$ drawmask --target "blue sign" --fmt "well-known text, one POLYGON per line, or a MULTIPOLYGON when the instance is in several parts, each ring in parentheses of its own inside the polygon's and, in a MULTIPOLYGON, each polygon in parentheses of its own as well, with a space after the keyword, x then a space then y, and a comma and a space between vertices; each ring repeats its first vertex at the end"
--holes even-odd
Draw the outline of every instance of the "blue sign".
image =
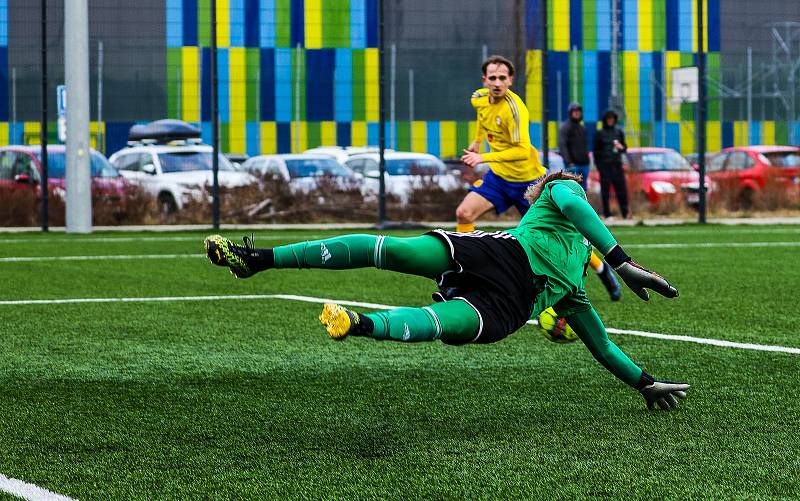
POLYGON ((66 89, 65 85, 57 85, 57 104, 58 116, 61 117, 65 116, 66 112, 66 89))

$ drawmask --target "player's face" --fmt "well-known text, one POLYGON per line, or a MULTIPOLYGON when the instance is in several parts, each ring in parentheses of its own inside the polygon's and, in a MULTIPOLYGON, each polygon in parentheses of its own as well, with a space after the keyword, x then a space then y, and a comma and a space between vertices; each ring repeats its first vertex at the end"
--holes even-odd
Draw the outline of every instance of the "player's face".
POLYGON ((513 77, 509 75, 509 70, 507 66, 503 64, 491 64, 487 66, 486 73, 483 77, 483 83, 490 91, 492 99, 502 99, 506 94, 513 81, 513 77))

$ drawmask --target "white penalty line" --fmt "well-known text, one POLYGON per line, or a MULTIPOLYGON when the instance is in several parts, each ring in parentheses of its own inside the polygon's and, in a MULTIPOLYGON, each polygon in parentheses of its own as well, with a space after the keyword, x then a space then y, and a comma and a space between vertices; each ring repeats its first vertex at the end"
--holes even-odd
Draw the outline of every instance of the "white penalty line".
MULTIPOLYGON (((201 296, 151 297, 105 298, 48 299, 38 300, 6 300, 0 301, 0 305, 38 305, 61 304, 90 303, 128 303, 151 302, 200 301, 278 299, 312 303, 336 303, 341 305, 377 309, 391 309, 399 307, 383 304, 285 294, 262 294, 260 295, 223 295, 201 296)), ((687 342, 705 345, 738 349, 795 354, 800 354, 800 348, 735 342, 715 339, 680 335, 675 335, 623 329, 607 328, 609 333, 665 340, 687 342)), ((536 320, 528 320, 529 324, 536 325, 536 320)))
POLYGON ((41 487, 12 478, 8 478, 0 473, 0 492, 6 492, 14 496, 31 501, 78 501, 73 498, 58 494, 41 487))
MULTIPOLYGON (((203 253, 186 253, 180 254, 172 253, 168 254, 86 255, 56 256, 20 256, 0 258, 0 263, 55 261, 94 261, 117 260, 131 260, 178 259, 204 257, 203 253)), ((733 248, 737 247, 744 248, 773 247, 800 247, 800 241, 782 242, 729 242, 707 243, 663 243, 641 244, 627 244, 624 248, 655 249, 680 248, 733 248)))

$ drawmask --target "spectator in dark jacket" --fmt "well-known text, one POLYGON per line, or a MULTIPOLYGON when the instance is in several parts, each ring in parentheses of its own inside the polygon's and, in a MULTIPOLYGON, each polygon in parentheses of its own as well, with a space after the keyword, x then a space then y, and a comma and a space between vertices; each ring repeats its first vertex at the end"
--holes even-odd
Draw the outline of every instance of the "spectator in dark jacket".
POLYGON ((577 175, 581 175, 583 178, 581 182, 584 191, 587 191, 587 183, 589 172, 589 167, 590 161, 588 153, 588 146, 586 136, 586 129, 582 123, 583 117, 582 106, 578 103, 571 103, 568 108, 568 119, 560 125, 558 137, 558 144, 559 152, 563 159, 567 172, 577 175))
POLYGON ((609 110, 604 113, 602 120, 602 129, 594 133, 593 148, 594 161, 600 175, 603 216, 607 218, 612 216, 609 204, 610 187, 613 187, 622 217, 629 218, 630 214, 628 203, 628 194, 625 176, 622 165, 622 155, 627 149, 624 134, 617 126, 618 116, 615 111, 609 110))

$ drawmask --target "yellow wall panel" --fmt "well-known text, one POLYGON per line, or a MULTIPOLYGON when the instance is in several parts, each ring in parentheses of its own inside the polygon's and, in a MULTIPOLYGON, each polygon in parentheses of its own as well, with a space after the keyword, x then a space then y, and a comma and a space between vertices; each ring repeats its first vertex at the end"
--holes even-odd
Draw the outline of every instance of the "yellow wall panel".
POLYGON ((183 46, 181 50, 181 116, 183 120, 191 122, 196 122, 200 120, 200 86, 199 63, 199 48, 190 46, 183 46))
POLYGON ((459 153, 457 141, 456 121, 442 121, 440 124, 440 157, 455 156, 459 153))
POLYGON ((4 145, 9 144, 9 126, 8 122, 2 122, 0 125, 0 145, 4 145))
POLYGON ((362 121, 352 121, 351 124, 351 142, 352 146, 367 146, 368 139, 367 130, 367 126, 366 122, 362 121))
POLYGON ((247 100, 246 91, 246 59, 245 49, 240 47, 231 47, 229 50, 229 85, 230 89, 229 104, 230 113, 229 132, 229 151, 237 153, 242 153, 246 151, 246 104, 247 100))
POLYGON ((332 146, 337 144, 336 129, 336 123, 331 121, 324 121, 320 123, 320 140, 322 146, 332 146))
POLYGON ((566 0, 553 0, 551 4, 552 16, 552 50, 559 51, 570 51, 570 3, 566 0))
POLYGON ((761 144, 769 145, 773 145, 776 143, 775 138, 775 121, 761 121, 761 144))
POLYGON ((623 88, 625 108, 627 117, 620 117, 621 120, 626 120, 626 138, 630 146, 639 146, 639 137, 637 133, 641 131, 639 119, 640 115, 639 105, 640 101, 639 74, 640 70, 639 65, 639 53, 631 51, 623 51, 623 88))
POLYGON ((412 151, 422 153, 427 152, 427 127, 425 121, 414 121, 412 124, 411 135, 412 133, 412 143, 411 145, 412 151))
POLYGON ((379 60, 377 48, 368 48, 364 50, 365 63, 365 107, 366 121, 371 122, 377 122, 379 119, 379 60))
POLYGON ((277 152, 277 130, 275 122, 261 122, 260 127, 260 140, 261 154, 273 154, 277 152))
POLYGON ((526 82, 526 104, 529 111, 530 120, 534 122, 540 122, 542 113, 542 97, 541 72, 542 52, 539 50, 529 50, 526 54, 526 67, 530 76, 526 82))
POLYGON ((749 124, 745 121, 734 121, 734 146, 747 146, 749 142, 748 138, 749 136, 749 124))
MULTIPOLYGON (((672 86, 671 69, 680 67, 680 53, 676 51, 666 51, 666 88, 667 96, 671 98, 672 86)), ((673 112, 668 106, 667 111, 667 120, 673 122, 680 121, 680 110, 673 112)))
POLYGON ((305 0, 305 47, 309 49, 322 48, 322 23, 321 0, 305 0))
POLYGON ((230 27, 229 0, 217 0, 216 3, 217 25, 217 41, 218 47, 228 47, 230 44, 230 27))
POLYGON ((683 155, 695 152, 695 138, 694 129, 687 127, 687 124, 681 124, 680 131, 680 138, 681 146, 680 151, 683 155))
POLYGON ((558 131, 559 123, 552 121, 548 121, 548 145, 549 149, 557 149, 558 145, 558 131))
POLYGON ((706 125, 707 137, 706 151, 711 153, 721 151, 721 123, 718 121, 709 120, 706 125))
POLYGON ((653 0, 639 0, 638 5, 638 30, 639 50, 649 52, 653 51, 653 0))

